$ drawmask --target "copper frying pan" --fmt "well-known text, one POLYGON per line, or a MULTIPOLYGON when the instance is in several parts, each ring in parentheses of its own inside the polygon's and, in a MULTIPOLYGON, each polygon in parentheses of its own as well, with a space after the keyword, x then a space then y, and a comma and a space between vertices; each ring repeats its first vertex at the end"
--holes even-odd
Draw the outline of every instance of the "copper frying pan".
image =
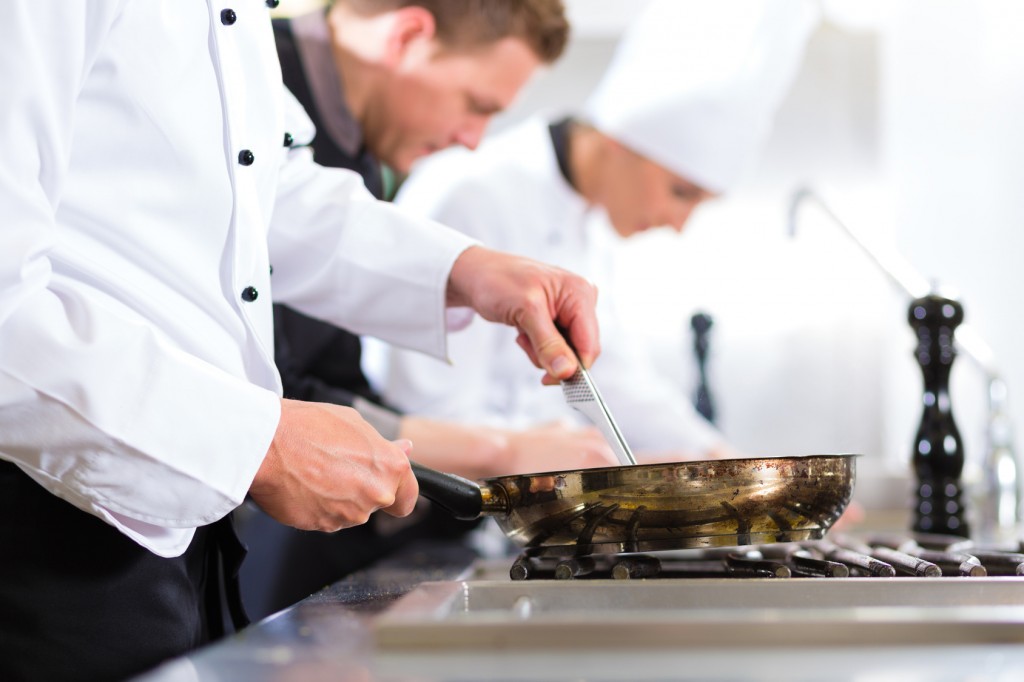
POLYGON ((462 520, 491 515, 509 539, 540 554, 560 555, 632 552, 798 541, 820 539, 843 512, 853 493, 857 455, 840 454, 715 460, 641 465, 484 478, 479 484, 413 463, 421 494, 462 520))

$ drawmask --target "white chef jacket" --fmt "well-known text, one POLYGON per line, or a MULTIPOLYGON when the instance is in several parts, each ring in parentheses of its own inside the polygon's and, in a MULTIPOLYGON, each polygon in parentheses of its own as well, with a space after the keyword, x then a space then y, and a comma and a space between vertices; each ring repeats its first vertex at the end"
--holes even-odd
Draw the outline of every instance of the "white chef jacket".
POLYGON ((279 419, 281 386, 273 361, 271 295, 311 315, 441 356, 445 354, 444 293, 451 264, 472 240, 373 200, 355 173, 316 166, 301 145, 312 139, 312 124, 283 87, 264 0, 6 0, 0 28, 0 321, 0 458, 13 461, 50 492, 107 521, 160 556, 183 553, 197 527, 219 519, 241 502, 274 436, 279 419), (297 146, 284 145, 286 131, 297 146))
MULTIPOLYGON (((565 180, 559 169, 546 122, 535 117, 485 141, 476 152, 451 149, 420 162, 395 199, 400 206, 465 232, 488 246, 558 265, 608 287, 614 280, 613 235, 605 212, 590 208, 565 180)), ((566 404, 560 389, 540 385, 540 374, 515 344, 516 332, 477 318, 468 328, 450 337, 448 351, 451 364, 369 342, 367 370, 388 401, 410 412, 457 420, 520 428, 560 419, 583 419, 566 404)), ((724 439, 693 407, 682 388, 661 374, 644 353, 640 341, 621 324, 610 295, 599 296, 598 305, 602 352, 591 372, 631 449, 702 455, 724 439)))

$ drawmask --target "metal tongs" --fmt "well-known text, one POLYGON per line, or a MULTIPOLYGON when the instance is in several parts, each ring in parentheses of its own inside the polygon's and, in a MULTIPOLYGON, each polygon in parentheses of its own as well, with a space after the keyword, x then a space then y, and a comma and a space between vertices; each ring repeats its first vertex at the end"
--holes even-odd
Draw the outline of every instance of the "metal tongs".
POLYGON ((561 382, 565 399, 570 406, 583 414, 599 428, 615 454, 620 464, 624 466, 638 464, 601 396, 594 382, 577 354, 578 368, 572 377, 561 382))

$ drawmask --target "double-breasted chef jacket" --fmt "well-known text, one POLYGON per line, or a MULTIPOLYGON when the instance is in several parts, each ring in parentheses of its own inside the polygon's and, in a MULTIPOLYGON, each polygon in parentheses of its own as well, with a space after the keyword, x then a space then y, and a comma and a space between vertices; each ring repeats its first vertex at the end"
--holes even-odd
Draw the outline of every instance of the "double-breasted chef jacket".
POLYGON ((273 362, 271 300, 280 300, 311 316, 440 356, 445 355, 445 287, 452 263, 473 240, 373 200, 355 173, 318 167, 304 147, 314 132, 308 118, 282 86, 267 7, 263 0, 7 0, 0 28, 0 216, 0 458, 13 462, 48 491, 99 517, 159 556, 178 556, 188 545, 196 528, 224 516, 242 501, 275 433, 279 418, 281 385, 273 362))

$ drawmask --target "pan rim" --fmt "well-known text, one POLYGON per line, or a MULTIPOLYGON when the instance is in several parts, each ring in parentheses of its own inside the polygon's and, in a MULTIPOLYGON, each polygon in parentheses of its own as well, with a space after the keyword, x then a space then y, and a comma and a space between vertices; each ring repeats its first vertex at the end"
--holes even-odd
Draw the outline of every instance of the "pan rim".
POLYGON ((864 453, 817 453, 804 455, 777 455, 757 457, 742 457, 699 460, 684 460, 676 462, 657 462, 645 464, 627 465, 617 465, 580 469, 534 472, 500 475, 480 479, 478 481, 489 485, 512 478, 565 476, 606 472, 620 472, 630 470, 650 470, 667 467, 713 465, 726 462, 741 462, 748 465, 755 465, 759 462, 772 462, 781 460, 792 461, 796 460, 803 461, 818 459, 847 459, 863 457, 864 453))

